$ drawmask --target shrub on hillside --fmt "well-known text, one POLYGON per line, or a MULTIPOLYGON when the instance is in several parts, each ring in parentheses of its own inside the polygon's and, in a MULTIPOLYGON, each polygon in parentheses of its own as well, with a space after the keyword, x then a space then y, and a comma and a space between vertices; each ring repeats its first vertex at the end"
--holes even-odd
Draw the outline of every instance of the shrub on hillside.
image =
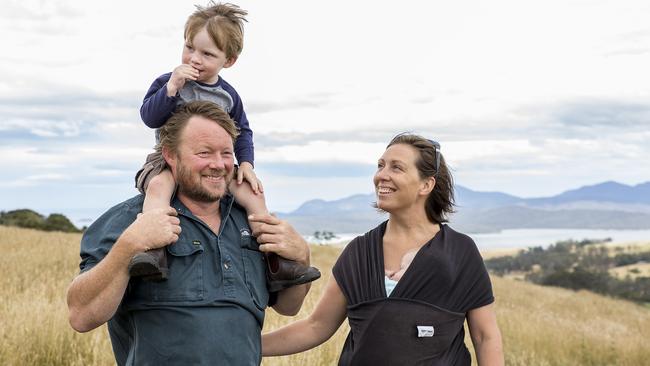
POLYGON ((70 221, 65 215, 53 213, 46 218, 44 224, 44 230, 49 231, 77 232, 79 231, 70 221))
POLYGON ((604 246, 593 246, 599 241, 593 240, 574 241, 570 240, 555 243, 546 248, 536 247, 524 250, 513 256, 491 258, 485 261, 486 266, 489 270, 498 275, 504 275, 514 272, 524 272, 526 280, 537 284, 562 287, 575 290, 584 289, 599 293, 639 302, 650 303, 650 278, 646 277, 619 279, 610 275, 608 270, 615 267, 650 261, 650 252, 630 253, 619 253, 614 256, 610 255, 608 248, 604 246))
POLYGON ((13 226, 49 231, 76 232, 80 232, 80 230, 75 227, 67 217, 61 214, 51 214, 46 218, 42 215, 32 210, 26 209, 20 209, 7 212, 0 212, 0 225, 13 226))
POLYGON ((7 212, 0 212, 0 224, 8 226, 16 226, 25 228, 29 228, 38 229, 42 228, 45 218, 41 215, 34 211, 27 209, 21 209, 7 212))

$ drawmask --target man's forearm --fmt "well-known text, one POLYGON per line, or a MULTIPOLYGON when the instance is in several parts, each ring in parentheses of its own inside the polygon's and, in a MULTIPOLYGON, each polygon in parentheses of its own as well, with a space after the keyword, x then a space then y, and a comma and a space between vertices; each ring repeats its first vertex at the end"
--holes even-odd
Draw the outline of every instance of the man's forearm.
POLYGON ((293 316, 297 314, 301 308, 304 300, 311 286, 311 282, 306 284, 290 287, 279 292, 277 301, 273 308, 275 311, 282 315, 289 316, 293 316))
POLYGON ((130 245, 124 240, 120 238, 103 260, 90 270, 77 276, 68 288, 67 297, 67 302, 69 310, 69 322, 74 329, 80 332, 89 331, 103 324, 113 316, 122 299, 129 281, 128 264, 133 255, 130 245))

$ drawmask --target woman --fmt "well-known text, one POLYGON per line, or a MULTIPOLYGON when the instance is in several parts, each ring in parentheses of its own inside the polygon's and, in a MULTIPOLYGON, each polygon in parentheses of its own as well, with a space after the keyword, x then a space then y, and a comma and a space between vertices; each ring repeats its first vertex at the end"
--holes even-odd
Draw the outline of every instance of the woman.
POLYGON ((263 336, 263 356, 292 354, 316 347, 331 337, 347 317, 351 328, 339 360, 339 365, 470 365, 471 359, 464 342, 463 324, 466 318, 479 365, 503 365, 502 343, 492 303, 494 299, 488 275, 476 246, 470 238, 442 224, 453 210, 453 180, 436 143, 413 134, 401 134, 392 139, 379 161, 374 180, 378 208, 389 213, 389 219, 364 235, 356 238, 346 247, 334 266, 333 275, 313 313, 308 317, 263 336), (414 250, 418 252, 395 286, 384 274, 399 271, 403 255, 414 250))

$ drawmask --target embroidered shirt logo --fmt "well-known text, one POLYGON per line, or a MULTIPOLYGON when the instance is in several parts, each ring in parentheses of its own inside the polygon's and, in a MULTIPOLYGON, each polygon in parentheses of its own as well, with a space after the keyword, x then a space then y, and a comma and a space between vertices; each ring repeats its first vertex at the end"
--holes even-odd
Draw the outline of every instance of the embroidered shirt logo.
POLYGON ((418 337, 433 337, 434 335, 434 327, 432 326, 417 326, 418 332, 418 337))

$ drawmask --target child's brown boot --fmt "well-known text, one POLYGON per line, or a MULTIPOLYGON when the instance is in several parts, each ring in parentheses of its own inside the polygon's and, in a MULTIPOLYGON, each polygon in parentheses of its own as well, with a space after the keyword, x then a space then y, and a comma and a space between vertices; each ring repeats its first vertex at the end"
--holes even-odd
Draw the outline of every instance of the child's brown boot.
POLYGON ((168 271, 167 257, 165 248, 157 248, 141 253, 136 254, 132 259, 128 267, 130 277, 140 277, 144 280, 149 281, 161 281, 166 280, 168 271))
POLYGON ((283 289, 310 282, 320 278, 321 274, 317 268, 306 266, 294 261, 283 258, 274 253, 266 253, 267 271, 267 279, 269 292, 277 292, 283 289))

